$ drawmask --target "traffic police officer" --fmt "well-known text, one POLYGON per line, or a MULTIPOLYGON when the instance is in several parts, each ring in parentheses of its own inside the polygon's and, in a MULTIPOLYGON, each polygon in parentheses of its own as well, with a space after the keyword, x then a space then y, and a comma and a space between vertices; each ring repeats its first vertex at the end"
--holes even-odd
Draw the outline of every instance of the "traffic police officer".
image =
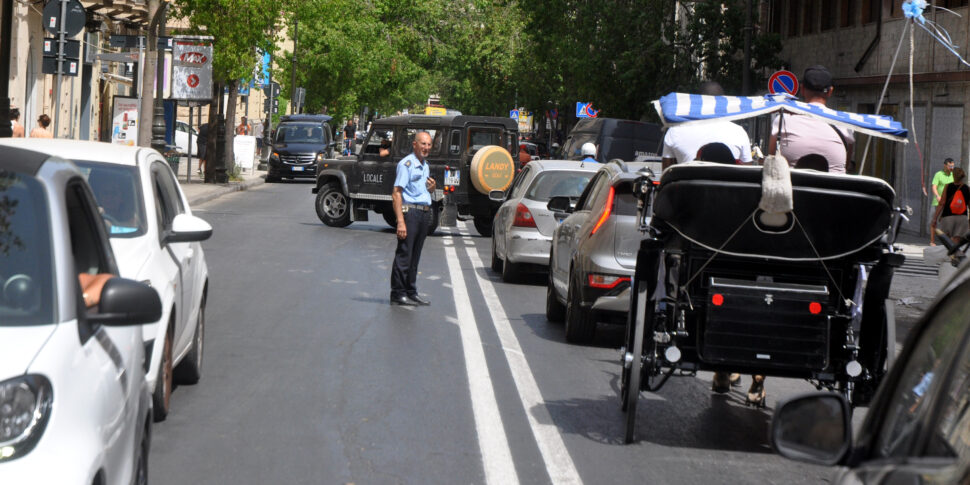
POLYGON ((435 180, 430 177, 429 167, 425 160, 432 147, 432 140, 429 132, 421 131, 415 135, 413 143, 413 152, 398 163, 392 195, 393 208, 397 223, 396 231, 398 242, 392 267, 390 305, 430 305, 429 301, 419 295, 416 289, 416 279, 419 261, 424 241, 427 235, 432 216, 431 193, 435 188, 435 180))

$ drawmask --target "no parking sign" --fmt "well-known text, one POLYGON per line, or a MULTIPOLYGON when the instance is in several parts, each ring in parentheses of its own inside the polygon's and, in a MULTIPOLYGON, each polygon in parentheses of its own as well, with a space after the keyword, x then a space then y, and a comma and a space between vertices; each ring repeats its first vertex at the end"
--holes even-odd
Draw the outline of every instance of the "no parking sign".
POLYGON ((792 72, 786 70, 782 70, 776 72, 770 76, 768 83, 768 89, 771 94, 778 94, 785 93, 795 95, 798 91, 799 86, 797 78, 792 72))

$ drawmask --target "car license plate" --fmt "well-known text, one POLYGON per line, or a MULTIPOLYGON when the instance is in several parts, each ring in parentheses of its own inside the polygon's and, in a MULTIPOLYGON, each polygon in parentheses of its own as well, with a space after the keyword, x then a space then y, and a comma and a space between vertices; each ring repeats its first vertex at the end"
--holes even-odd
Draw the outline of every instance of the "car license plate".
POLYGON ((296 172, 301 172, 305 170, 305 167, 299 166, 293 166, 291 169, 296 172))
POLYGON ((456 186, 460 184, 460 170, 446 170, 445 175, 444 186, 456 186))

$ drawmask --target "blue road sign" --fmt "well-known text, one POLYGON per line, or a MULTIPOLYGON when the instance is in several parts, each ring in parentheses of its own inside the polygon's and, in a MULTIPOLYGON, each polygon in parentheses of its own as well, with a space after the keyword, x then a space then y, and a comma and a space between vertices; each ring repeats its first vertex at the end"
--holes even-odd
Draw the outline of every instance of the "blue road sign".
POLYGON ((515 119, 517 120, 519 116, 519 112, 517 109, 514 109, 510 110, 510 118, 515 119))
POLYGON ((797 93, 799 86, 797 78, 792 72, 783 70, 773 73, 770 77, 768 83, 768 89, 771 94, 780 94, 785 93, 793 95, 797 93))
POLYGON ((593 109, 593 102, 585 103, 581 102, 577 102, 576 107, 576 117, 585 117, 596 118, 600 110, 593 109))

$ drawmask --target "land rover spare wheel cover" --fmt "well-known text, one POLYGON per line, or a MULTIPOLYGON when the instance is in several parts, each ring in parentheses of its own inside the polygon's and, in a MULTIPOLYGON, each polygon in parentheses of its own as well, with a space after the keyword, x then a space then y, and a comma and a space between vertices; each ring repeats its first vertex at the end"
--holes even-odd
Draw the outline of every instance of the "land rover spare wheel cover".
POLYGON ((471 178, 473 186, 481 193, 486 194, 494 190, 504 190, 510 186, 515 174, 514 162, 509 152, 500 146, 490 145, 479 150, 474 156, 471 163, 471 178))

